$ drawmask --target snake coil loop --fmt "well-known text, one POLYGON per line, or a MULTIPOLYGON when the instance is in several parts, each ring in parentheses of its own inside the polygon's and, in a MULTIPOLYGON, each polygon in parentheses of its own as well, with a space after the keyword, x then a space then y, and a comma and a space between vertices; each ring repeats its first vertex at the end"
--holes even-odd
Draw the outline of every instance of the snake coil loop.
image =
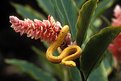
POLYGON ((46 55, 47 58, 50 62, 63 64, 67 66, 76 66, 76 64, 73 60, 79 57, 82 51, 80 47, 77 45, 71 45, 67 47, 61 52, 59 56, 54 56, 53 54, 55 50, 59 47, 60 47, 60 46, 64 41, 64 39, 69 31, 69 29, 68 25, 65 25, 61 30, 57 38, 57 40, 54 40, 56 41, 52 43, 47 50, 46 55))

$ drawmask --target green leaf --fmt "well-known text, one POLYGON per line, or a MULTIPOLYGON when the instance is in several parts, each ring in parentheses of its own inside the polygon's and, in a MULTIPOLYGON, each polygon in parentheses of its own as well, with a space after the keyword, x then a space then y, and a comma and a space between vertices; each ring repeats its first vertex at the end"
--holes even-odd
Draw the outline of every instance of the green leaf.
POLYGON ((72 81, 82 81, 82 79, 79 69, 76 67, 72 68, 69 68, 69 71, 71 75, 72 81))
POLYGON ((107 75, 106 70, 103 63, 101 63, 99 67, 94 70, 90 75, 88 81, 108 81, 108 79, 107 75))
POLYGON ((55 64, 48 61, 44 52, 37 48, 33 46, 32 49, 35 53, 36 54, 37 54, 38 59, 42 66, 41 65, 42 69, 43 69, 47 71, 47 72, 57 76, 61 79, 63 80, 61 81, 65 81, 62 79, 64 79, 62 75, 63 75, 63 70, 64 68, 59 64, 55 64))
POLYGON ((31 49, 35 52, 36 55, 37 53, 38 58, 43 66, 41 67, 44 67, 46 69, 46 66, 49 66, 47 68, 51 68, 51 63, 46 59, 45 52, 42 50, 41 50, 34 46, 33 45, 31 49))
POLYGON ((80 8, 81 8, 83 4, 86 0, 74 0, 76 4, 77 7, 80 8))
POLYGON ((54 8, 54 13, 55 11, 54 16, 56 19, 57 20, 60 22, 61 22, 62 25, 65 25, 65 20, 63 15, 61 11, 58 6, 57 0, 52 0, 54 8))
POLYGON ((105 67, 107 74, 107 76, 111 73, 114 67, 115 63, 114 62, 113 56, 107 49, 105 52, 105 57, 103 61, 103 63, 105 67))
POLYGON ((95 16, 94 14, 93 20, 99 16, 105 11, 112 6, 115 0, 104 0, 100 1, 100 2, 97 7, 95 11, 95 16))
POLYGON ((14 65, 14 66, 22 72, 27 73, 28 74, 36 80, 39 81, 56 81, 55 78, 51 77, 53 76, 49 74, 41 69, 30 63, 26 61, 14 59, 8 59, 7 58, 6 63, 14 65))
POLYGON ((86 37, 86 33, 90 23, 91 19, 96 7, 97 3, 98 0, 90 0, 86 2, 82 7, 79 12, 79 14, 77 22, 77 37, 76 41, 79 46, 81 46, 84 41, 86 37))
POLYGON ((53 2, 52 4, 51 0, 36 0, 40 8, 41 8, 49 15, 55 16, 54 15, 54 11, 53 2))
POLYGON ((81 60, 80 58, 81 64, 81 70, 83 73, 85 79, 85 81, 91 72, 96 66, 102 58, 104 56, 104 52, 113 39, 121 32, 121 27, 107 27, 103 29, 99 32, 91 37, 89 41, 87 43, 82 53, 81 60))
POLYGON ((38 19, 42 19, 45 18, 44 16, 35 10, 33 9, 29 6, 25 6, 14 3, 11 3, 15 8, 18 13, 25 18, 36 19, 34 18, 38 19))
POLYGON ((76 34, 75 33, 76 31, 75 26, 77 18, 77 9, 74 4, 72 0, 54 0, 56 4, 55 5, 58 10, 57 9, 58 12, 57 13, 64 16, 61 17, 65 19, 64 20, 62 19, 64 21, 64 25, 67 25, 65 24, 69 25, 72 36, 73 39, 75 39, 76 34))

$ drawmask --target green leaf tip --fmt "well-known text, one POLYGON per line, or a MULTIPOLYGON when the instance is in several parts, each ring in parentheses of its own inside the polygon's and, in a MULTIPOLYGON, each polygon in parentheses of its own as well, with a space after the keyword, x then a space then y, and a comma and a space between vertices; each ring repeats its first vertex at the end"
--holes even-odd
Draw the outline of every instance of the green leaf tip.
POLYGON ((98 0, 87 0, 89 1, 85 2, 81 9, 80 8, 79 14, 76 25, 77 32, 76 35, 76 40, 78 45, 81 46, 84 41, 86 37, 86 33, 89 26, 90 26, 90 22, 93 15, 97 6, 97 4, 98 0))

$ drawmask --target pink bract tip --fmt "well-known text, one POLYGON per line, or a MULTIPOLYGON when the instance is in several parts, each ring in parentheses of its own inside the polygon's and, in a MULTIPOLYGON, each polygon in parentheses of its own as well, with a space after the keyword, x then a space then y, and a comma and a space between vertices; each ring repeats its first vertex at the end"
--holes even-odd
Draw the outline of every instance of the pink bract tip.
POLYGON ((121 26, 121 7, 118 5, 117 4, 114 10, 114 17, 116 18, 113 18, 112 22, 112 26, 121 26))
POLYGON ((119 17, 121 17, 121 7, 118 5, 117 4, 114 10, 114 16, 118 18, 119 17))

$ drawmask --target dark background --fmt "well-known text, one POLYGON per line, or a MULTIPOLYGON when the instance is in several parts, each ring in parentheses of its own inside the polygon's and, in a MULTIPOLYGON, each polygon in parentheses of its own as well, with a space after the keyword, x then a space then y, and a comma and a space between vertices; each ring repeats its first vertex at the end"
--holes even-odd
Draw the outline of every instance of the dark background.
MULTIPOLYGON (((30 40, 32 39, 25 37, 27 36, 21 36, 18 34, 14 32, 12 28, 10 28, 9 17, 10 15, 14 15, 19 16, 16 12, 14 8, 10 5, 10 2, 14 2, 19 3, 24 5, 27 4, 31 5, 31 6, 40 12, 41 12, 45 13, 39 8, 38 7, 36 1, 37 0, 0 0, 0 81, 23 81, 21 80, 26 81, 35 81, 33 80, 28 76, 26 75, 18 75, 13 73, 9 74, 7 72, 8 65, 4 63, 4 59, 7 58, 14 58, 27 60, 33 62, 35 62, 36 56, 32 50, 31 51, 31 46, 33 45, 41 49, 42 47, 43 49, 43 45, 40 42, 40 40, 30 40)), ((116 0, 116 2, 113 6, 113 7, 107 10, 106 13, 103 14, 107 15, 105 16, 111 20, 112 15, 114 6, 118 3, 119 4, 121 4, 121 1, 120 0, 116 0)))
POLYGON ((31 39, 26 37, 26 35, 24 36, 20 36, 19 33, 15 33, 15 31, 10 27, 9 18, 10 15, 14 15, 19 16, 20 19, 21 17, 21 16, 17 14, 15 10, 10 4, 10 2, 12 2, 19 3, 23 5, 28 4, 32 6, 32 7, 36 9, 40 12, 41 12, 45 13, 39 8, 38 7, 35 1, 37 0, 1 0, 0 3, 0 81, 23 81, 21 80, 26 81, 35 81, 33 80, 28 76, 26 75, 21 75, 20 73, 20 75, 8 70, 9 68, 13 69, 3 61, 7 58, 14 58, 27 60, 33 62, 35 62, 36 56, 32 50, 31 51, 31 46, 33 46, 33 45, 41 49, 42 47, 43 49, 43 46, 40 41, 41 40, 31 40, 31 39))

